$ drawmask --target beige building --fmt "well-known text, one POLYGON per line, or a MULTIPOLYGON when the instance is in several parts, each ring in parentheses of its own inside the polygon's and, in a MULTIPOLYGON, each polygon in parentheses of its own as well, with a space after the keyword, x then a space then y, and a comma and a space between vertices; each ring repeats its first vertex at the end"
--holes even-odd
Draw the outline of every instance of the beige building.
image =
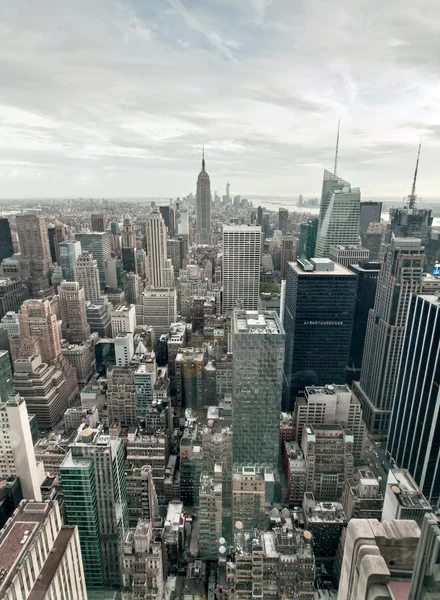
POLYGON ((11 519, 7 523, 0 533, 0 597, 5 600, 87 600, 81 552, 77 527, 63 526, 62 520, 57 502, 35 502, 23 500, 11 519))
POLYGON ((52 263, 46 224, 44 217, 32 213, 16 214, 16 219, 17 231, 21 254, 20 257, 20 271, 22 279, 28 282, 29 290, 33 298, 43 297, 50 293, 49 276, 49 269, 52 263))
POLYGON ((146 225, 147 255, 147 277, 148 283, 151 288, 169 288, 174 286, 174 271, 171 259, 167 259, 167 229, 161 213, 156 209, 151 212, 147 220, 146 225))
POLYGON ((63 281, 59 287, 58 293, 62 324, 62 337, 71 343, 77 344, 89 340, 90 336, 90 327, 87 322, 85 293, 83 288, 81 288, 78 282, 71 282, 63 281))
POLYGON ((107 395, 107 402, 109 418, 109 423, 119 423, 125 426, 130 426, 136 423, 136 398, 135 369, 129 366, 125 367, 117 367, 116 366, 107 370, 107 380, 108 384, 107 395))
POLYGON ((266 490, 265 473, 264 469, 253 466, 247 467, 238 467, 234 468, 232 479, 232 510, 233 524, 241 522, 245 531, 251 530, 255 528, 261 528, 266 521, 265 509, 266 501, 266 490))

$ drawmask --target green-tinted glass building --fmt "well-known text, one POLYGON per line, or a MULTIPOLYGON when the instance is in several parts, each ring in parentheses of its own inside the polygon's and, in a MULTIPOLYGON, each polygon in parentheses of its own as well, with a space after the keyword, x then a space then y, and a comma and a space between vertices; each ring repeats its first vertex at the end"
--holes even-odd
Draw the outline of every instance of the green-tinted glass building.
POLYGON ((4 351, 0 351, 0 401, 6 402, 11 394, 13 386, 13 376, 12 372, 11 363, 8 351, 2 350, 4 351))

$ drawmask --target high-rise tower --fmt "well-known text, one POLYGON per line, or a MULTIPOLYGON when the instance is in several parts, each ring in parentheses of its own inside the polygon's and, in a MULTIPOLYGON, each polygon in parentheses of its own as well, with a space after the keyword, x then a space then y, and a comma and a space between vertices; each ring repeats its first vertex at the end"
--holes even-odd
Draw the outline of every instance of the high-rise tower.
POLYGON ((52 263, 49 245, 48 235, 45 221, 43 217, 30 213, 16 215, 17 231, 21 253, 20 262, 20 268, 23 279, 27 282, 31 296, 35 298, 43 297, 49 294, 51 290, 49 283, 49 269, 52 263))
POLYGON ((196 215, 197 219, 196 228, 196 243, 201 244, 212 244, 211 234, 212 229, 211 222, 211 198, 210 179, 208 174, 205 169, 205 162, 204 153, 203 151, 202 169, 198 176, 196 198, 196 215))
POLYGON ((369 313, 360 382, 355 382, 353 389, 363 407, 365 421, 370 431, 376 433, 387 433, 388 431, 406 322, 411 295, 421 292, 425 257, 420 239, 412 238, 393 238, 387 249, 383 266, 378 278, 377 291, 374 308, 369 313))
POLYGON ((59 250, 60 260, 59 265, 61 266, 63 278, 68 281, 76 281, 76 266, 77 260, 81 252, 81 246, 80 242, 67 241, 59 244, 59 250))
POLYGON ((100 285, 100 280, 97 262, 90 252, 83 252, 78 258, 76 264, 76 279, 79 284, 84 290, 86 300, 99 305, 101 296, 100 285))
POLYGON ((59 291, 59 299, 62 322, 62 337, 71 343, 77 344, 89 340, 90 336, 90 327, 87 322, 85 294, 84 289, 80 286, 78 282, 70 282, 64 281, 60 284, 59 291))
POLYGON ((103 232, 83 232, 75 234, 76 241, 80 241, 82 250, 84 252, 90 252, 95 260, 96 259, 99 272, 100 284, 101 289, 105 289, 105 263, 111 256, 111 233, 107 231, 103 232))
POLYGON ((440 307, 439 298, 434 295, 411 295, 400 365, 395 390, 394 402, 387 446, 387 452, 392 463, 400 468, 408 470, 427 499, 433 505, 440 507, 440 467, 439 463, 440 449, 440 396, 438 383, 440 379, 440 307))
POLYGON ((243 310, 257 310, 259 298, 262 234, 260 226, 235 225, 223 225, 223 267, 222 271, 223 285, 223 310, 231 310, 237 308, 237 302, 241 303, 243 310))
POLYGON ((123 222, 122 235, 122 259, 123 269, 127 272, 136 272, 136 231, 134 222, 130 215, 126 215, 123 222))
POLYGON ((167 229, 161 213, 155 208, 149 215, 146 225, 147 253, 147 266, 149 286, 152 288, 166 288, 174 286, 174 270, 170 259, 167 258, 167 229))
POLYGON ((9 220, 6 218, 0 218, 0 262, 5 258, 11 257, 14 253, 13 245, 10 227, 9 220))
POLYGON ((276 469, 278 462, 279 434, 283 378, 283 370, 285 338, 284 330, 275 311, 251 311, 235 310, 232 319, 232 341, 234 358, 233 365, 233 464, 245 466, 254 464, 263 465, 276 469))

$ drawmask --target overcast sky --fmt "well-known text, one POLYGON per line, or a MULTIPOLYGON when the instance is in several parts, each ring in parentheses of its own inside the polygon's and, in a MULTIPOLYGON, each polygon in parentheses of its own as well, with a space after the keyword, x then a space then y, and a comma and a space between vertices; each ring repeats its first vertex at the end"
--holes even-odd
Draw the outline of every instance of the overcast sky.
POLYGON ((399 0, 13 0, 0 0, 0 197, 135 196, 181 196, 195 190, 203 142, 213 191, 223 194, 228 177, 234 194, 319 195, 323 168, 333 168, 337 120, 342 119, 338 173, 361 190, 363 198, 401 199, 410 191, 419 137, 424 135, 417 192, 424 198, 440 198, 440 8, 438 0, 407 3, 399 0))

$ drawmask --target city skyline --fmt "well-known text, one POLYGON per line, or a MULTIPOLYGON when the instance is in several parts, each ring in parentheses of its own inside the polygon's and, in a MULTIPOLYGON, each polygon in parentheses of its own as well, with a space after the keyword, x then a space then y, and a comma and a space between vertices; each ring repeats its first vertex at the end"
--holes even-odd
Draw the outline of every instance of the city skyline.
POLYGON ((341 122, 339 173, 363 189, 364 198, 402 199, 409 191, 419 136, 424 135, 418 187, 420 196, 426 200, 435 196, 438 186, 435 174, 439 144, 437 71, 435 61, 439 24, 437 7, 424 1, 402 13, 396 0, 378 10, 363 1, 357 7, 347 2, 334 12, 323 0, 292 9, 288 1, 248 0, 240 4, 175 0, 144 4, 113 1, 62 7, 49 0, 42 11, 23 1, 26 11, 5 6, 2 19, 4 51, 2 61, 5 92, 0 111, 0 125, 5 155, 0 162, 3 197, 147 196, 175 196, 195 190, 193 173, 204 143, 214 191, 221 193, 230 178, 232 193, 287 195, 292 192, 318 196, 323 167, 332 169, 338 118, 341 122))

